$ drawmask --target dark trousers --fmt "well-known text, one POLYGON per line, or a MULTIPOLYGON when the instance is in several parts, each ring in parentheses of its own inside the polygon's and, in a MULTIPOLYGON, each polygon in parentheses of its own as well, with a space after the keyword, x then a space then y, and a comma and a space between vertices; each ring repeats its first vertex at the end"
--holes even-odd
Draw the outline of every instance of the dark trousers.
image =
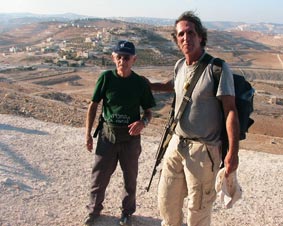
POLYGON ((91 183, 90 202, 87 207, 90 214, 99 214, 103 208, 103 203, 105 196, 105 192, 108 185, 110 181, 111 176, 114 172, 117 166, 118 160, 119 162, 123 173, 124 185, 122 197, 122 213, 129 214, 133 214, 136 209, 136 189, 138 170, 138 161, 141 151, 141 140, 140 136, 136 136, 129 140, 129 141, 116 144, 110 143, 107 138, 100 134, 98 140, 95 154, 95 158, 94 165, 92 170, 91 183))

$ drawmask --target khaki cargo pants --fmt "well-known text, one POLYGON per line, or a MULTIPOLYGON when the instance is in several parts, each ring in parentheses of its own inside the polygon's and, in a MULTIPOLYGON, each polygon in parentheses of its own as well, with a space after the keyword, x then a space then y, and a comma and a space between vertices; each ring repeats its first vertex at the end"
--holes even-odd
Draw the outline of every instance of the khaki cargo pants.
POLYGON ((158 188, 158 202, 160 213, 162 220, 161 226, 181 226, 183 221, 183 209, 184 199, 188 196, 188 201, 187 226, 210 226, 212 205, 216 198, 215 183, 216 176, 221 162, 221 149, 220 143, 216 146, 205 145, 199 142, 180 139, 177 135, 173 135, 165 154, 161 176, 158 188))

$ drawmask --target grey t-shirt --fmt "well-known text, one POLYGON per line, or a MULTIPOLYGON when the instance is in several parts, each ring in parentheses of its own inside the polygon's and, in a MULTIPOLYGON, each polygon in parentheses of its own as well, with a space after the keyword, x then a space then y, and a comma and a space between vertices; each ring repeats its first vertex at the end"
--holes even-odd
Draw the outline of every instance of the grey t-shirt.
MULTIPOLYGON (((226 63, 223 64, 217 94, 214 93, 214 80, 212 72, 212 64, 210 63, 204 70, 193 91, 191 100, 187 105, 179 122, 176 127, 175 131, 177 135, 193 139, 197 139, 207 144, 213 145, 218 143, 220 137, 223 120, 222 117, 221 107, 217 98, 218 96, 227 95, 235 96, 233 76, 231 71, 226 63)), ((184 95, 184 85, 191 77, 198 64, 188 65, 183 60, 175 77, 175 82, 174 86, 176 94, 176 98, 175 113, 178 110, 184 95)), ((203 58, 204 54, 200 59, 201 60, 203 58)))

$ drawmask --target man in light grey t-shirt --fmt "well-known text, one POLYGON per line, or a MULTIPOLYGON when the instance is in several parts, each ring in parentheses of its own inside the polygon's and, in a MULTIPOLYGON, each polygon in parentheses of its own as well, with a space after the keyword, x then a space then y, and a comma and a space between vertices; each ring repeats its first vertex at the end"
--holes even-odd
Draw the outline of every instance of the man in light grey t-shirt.
MULTIPOLYGON (((212 62, 210 62, 201 75, 194 89, 190 100, 186 106, 184 111, 175 129, 173 137, 170 141, 164 157, 162 171, 158 189, 158 203, 162 221, 161 226, 181 226, 183 221, 182 217, 183 213, 182 210, 184 198, 188 196, 188 205, 187 226, 210 226, 212 205, 216 198, 215 183, 216 176, 221 162, 221 143, 220 136, 223 123, 220 101, 224 110, 224 114, 229 143, 229 149, 224 161, 227 176, 236 170, 238 166, 239 134, 239 128, 238 115, 235 103, 235 95, 233 77, 231 72, 227 64, 223 63, 221 75, 218 88, 215 95, 214 84, 214 80, 212 70, 212 62)), ((196 69, 206 56, 205 47, 207 39, 207 30, 203 27, 200 19, 193 12, 189 11, 183 13, 175 22, 173 37, 176 43, 183 54, 184 58, 178 61, 175 66, 175 73, 173 79, 163 83, 152 83, 149 81, 152 90, 165 91, 174 91, 176 96, 175 113, 176 114, 184 96, 184 84, 189 83, 196 69)))

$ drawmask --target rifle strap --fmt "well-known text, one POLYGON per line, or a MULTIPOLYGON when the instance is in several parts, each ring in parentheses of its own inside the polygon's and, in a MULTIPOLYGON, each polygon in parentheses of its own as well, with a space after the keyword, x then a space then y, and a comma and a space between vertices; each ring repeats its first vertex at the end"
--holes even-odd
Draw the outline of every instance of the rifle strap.
POLYGON ((191 96, 194 89, 196 85, 204 70, 205 69, 212 58, 209 54, 205 54, 203 58, 197 67, 195 71, 191 80, 190 84, 186 85, 186 93, 185 93, 179 108, 174 119, 173 124, 173 130, 174 130, 184 111, 187 104, 191 99, 191 96))

